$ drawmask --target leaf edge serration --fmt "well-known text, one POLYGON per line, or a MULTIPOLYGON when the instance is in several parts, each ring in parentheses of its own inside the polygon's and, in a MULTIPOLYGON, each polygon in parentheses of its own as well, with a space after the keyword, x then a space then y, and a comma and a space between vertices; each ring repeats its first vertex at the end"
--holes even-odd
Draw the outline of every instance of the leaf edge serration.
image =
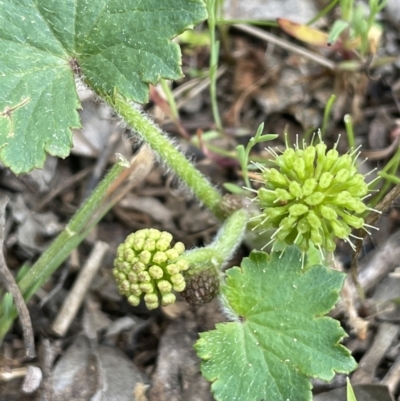
MULTIPOLYGON (((222 401, 235 399, 225 387, 218 368, 212 363, 213 359, 213 338, 219 338, 213 335, 219 331, 226 331, 228 326, 243 330, 246 324, 246 317, 237 313, 229 304, 231 294, 226 289, 231 284, 232 276, 243 274, 243 265, 248 261, 268 261, 270 263, 279 258, 280 253, 275 253, 270 256, 263 252, 257 251, 253 251, 250 256, 242 261, 241 267, 236 267, 232 268, 227 271, 227 280, 223 287, 223 305, 224 310, 228 316, 233 322, 220 323, 216 325, 216 329, 205 333, 201 333, 199 339, 195 345, 195 349, 198 355, 201 359, 201 368, 203 376, 208 380, 212 382, 212 389, 217 400, 222 401)), ((340 278, 340 289, 337 285, 332 290, 328 297, 331 304, 329 310, 325 305, 323 314, 314 313, 313 318, 315 321, 328 322, 328 326, 330 326, 335 335, 331 340, 331 346, 335 353, 339 355, 343 361, 343 366, 334 366, 329 370, 318 374, 318 372, 310 372, 309 369, 303 369, 298 365, 292 365, 298 372, 299 385, 303 386, 303 398, 289 398, 291 399, 302 400, 311 399, 311 385, 308 379, 312 377, 318 377, 324 380, 330 380, 334 376, 335 372, 347 373, 355 369, 357 365, 355 361, 348 350, 340 343, 347 335, 341 326, 339 322, 324 315, 334 307, 335 303, 339 300, 341 288, 344 282, 345 276, 343 273, 330 269, 320 265, 315 265, 303 270, 305 271, 312 271, 316 268, 323 269, 337 279, 340 278), (302 382, 301 377, 306 380, 308 388, 308 394, 306 397, 304 392, 306 384, 302 382)), ((295 251, 290 259, 294 261, 298 260, 298 265, 301 266, 301 253, 295 246, 295 251)), ((225 338, 223 342, 225 347, 230 338, 225 338)), ((286 252, 293 247, 289 247, 286 252)))

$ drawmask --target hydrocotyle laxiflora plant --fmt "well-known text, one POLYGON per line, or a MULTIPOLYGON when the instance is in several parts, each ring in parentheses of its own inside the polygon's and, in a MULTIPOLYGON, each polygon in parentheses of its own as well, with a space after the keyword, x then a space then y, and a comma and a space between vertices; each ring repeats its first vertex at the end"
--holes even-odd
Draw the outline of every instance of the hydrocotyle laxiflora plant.
POLYGON ((273 244, 272 250, 278 244, 280 249, 293 245, 299 246, 303 266, 310 249, 318 249, 321 263, 325 260, 325 254, 335 251, 337 238, 344 240, 354 248, 351 238, 357 238, 351 233, 355 229, 375 228, 364 223, 363 213, 371 209, 363 201, 368 196, 369 188, 364 176, 357 171, 357 149, 340 156, 335 145, 333 149, 327 150, 327 145, 319 138, 319 144, 288 147, 279 155, 270 148, 274 156, 270 167, 258 164, 260 171, 259 187, 253 200, 259 207, 259 214, 253 212, 250 218, 245 208, 237 210, 227 219, 213 242, 204 248, 196 248, 185 252, 184 244, 178 242, 171 248, 172 234, 155 230, 142 230, 130 235, 118 249, 114 272, 121 294, 125 294, 133 305, 138 305, 142 294, 149 308, 157 307, 160 299, 162 305, 173 303, 176 297, 170 291, 181 292, 193 304, 200 305, 211 300, 218 292, 222 270, 240 244, 245 230, 249 223, 261 235, 271 228, 275 230, 266 245, 273 244))
POLYGON ((349 239, 352 228, 366 227, 362 215, 367 209, 361 200, 368 192, 368 186, 356 169, 354 151, 340 157, 335 149, 328 151, 325 143, 286 150, 273 161, 274 167, 260 167, 262 182, 255 199, 261 209, 257 219, 260 228, 273 227, 276 231, 271 240, 284 244, 284 252, 273 252, 254 251, 237 266, 224 271, 226 264, 242 241, 246 228, 254 226, 247 210, 239 208, 229 216, 210 245, 185 251, 179 242, 170 247, 180 252, 172 252, 170 261, 165 255, 165 266, 159 265, 158 252, 165 252, 166 244, 156 245, 161 238, 171 239, 170 235, 149 230, 139 231, 139 242, 128 240, 119 249, 115 264, 115 271, 120 291, 135 305, 143 298, 148 307, 170 303, 170 292, 166 303, 159 282, 171 280, 167 291, 174 290, 173 275, 179 275, 179 287, 174 289, 195 305, 200 305, 217 295, 228 322, 216 325, 215 329, 201 334, 194 347, 202 361, 201 367, 204 377, 211 382, 215 399, 222 401, 259 399, 285 401, 311 400, 310 376, 330 381, 335 372, 348 373, 357 366, 347 349, 339 343, 347 335, 337 321, 325 316, 338 300, 345 275, 322 264, 304 263, 312 246, 320 247, 321 253, 335 250, 335 237, 349 239), (146 265, 143 269, 140 253, 145 251, 146 265), (148 270, 143 285, 138 274, 148 270), (130 300, 129 288, 137 293, 130 300), (170 271, 169 264, 182 268, 170 271))

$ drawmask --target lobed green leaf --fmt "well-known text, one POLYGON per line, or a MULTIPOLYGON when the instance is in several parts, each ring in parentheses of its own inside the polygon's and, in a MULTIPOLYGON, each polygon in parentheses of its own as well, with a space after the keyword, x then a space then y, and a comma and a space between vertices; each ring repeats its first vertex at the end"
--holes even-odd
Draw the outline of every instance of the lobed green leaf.
POLYGON ((226 283, 222 289, 224 301, 229 313, 236 321, 217 325, 216 330, 201 334, 195 347, 202 360, 202 374, 211 382, 215 398, 220 401, 247 400, 302 401, 311 399, 311 387, 308 377, 316 377, 325 380, 331 380, 335 372, 349 372, 357 366, 348 350, 339 343, 346 334, 337 321, 324 315, 331 309, 338 300, 344 277, 342 273, 320 266, 313 266, 306 269, 301 269, 301 254, 296 247, 289 247, 280 258, 280 253, 273 253, 270 260, 265 252, 252 252, 249 258, 244 259, 241 266, 228 270, 226 283))
POLYGON ((176 79, 181 76, 179 46, 171 41, 173 37, 207 17, 206 10, 202 0, 34 0, 3 0, 0 4, 0 160, 16 173, 27 172, 34 168, 43 166, 46 152, 59 157, 67 157, 72 146, 71 129, 81 126, 77 110, 80 106, 75 87, 74 72, 100 94, 111 94, 115 88, 129 100, 144 103, 148 98, 148 83, 155 83, 161 78, 176 79))

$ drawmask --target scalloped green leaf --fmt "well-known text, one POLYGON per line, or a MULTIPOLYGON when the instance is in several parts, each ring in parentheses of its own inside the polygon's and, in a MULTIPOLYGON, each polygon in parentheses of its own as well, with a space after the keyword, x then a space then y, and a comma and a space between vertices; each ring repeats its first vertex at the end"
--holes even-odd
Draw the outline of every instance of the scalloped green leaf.
POLYGON ((171 41, 173 37, 208 17, 203 0, 14 0, 2 0, 0 5, 0 161, 17 173, 27 172, 34 168, 43 166, 46 153, 65 158, 69 154, 72 143, 71 129, 81 126, 77 110, 80 106, 76 91, 73 71, 78 72, 83 80, 101 94, 110 94, 116 87, 127 99, 142 103, 148 100, 148 83, 155 83, 161 78, 176 79, 181 76, 179 46, 171 41))
POLYGON ((205 378, 212 382, 212 390, 217 401, 245 401, 303 401, 312 399, 310 377, 320 378, 328 381, 333 378, 335 371, 346 373, 355 369, 356 363, 347 349, 338 343, 347 335, 337 321, 324 315, 331 309, 338 300, 345 276, 341 273, 322 266, 313 266, 306 269, 301 269, 301 252, 295 247, 289 247, 280 258, 280 253, 273 253, 270 259, 265 252, 252 252, 249 258, 243 259, 241 267, 234 267, 227 271, 226 283, 222 289, 223 298, 227 314, 235 321, 217 325, 215 330, 202 333, 195 346, 197 352, 202 361, 202 372, 205 378))

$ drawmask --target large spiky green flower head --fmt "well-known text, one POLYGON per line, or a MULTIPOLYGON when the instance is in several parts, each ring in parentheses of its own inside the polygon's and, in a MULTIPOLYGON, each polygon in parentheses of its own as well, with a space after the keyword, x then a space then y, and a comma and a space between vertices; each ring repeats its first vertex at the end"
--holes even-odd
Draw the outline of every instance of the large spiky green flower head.
POLYGON ((358 173, 355 163, 357 158, 356 151, 340 156, 336 148, 327 151, 327 146, 321 141, 317 145, 292 148, 287 148, 281 155, 276 155, 273 168, 260 167, 262 171, 261 175, 265 185, 258 190, 257 200, 262 211, 260 218, 260 228, 277 228, 270 242, 277 241, 286 244, 297 244, 303 252, 307 252, 312 245, 322 250, 333 252, 336 246, 335 236, 351 243, 350 238, 353 228, 358 229, 364 226, 364 220, 360 215, 368 208, 363 201, 368 192, 368 186, 365 182, 364 176, 358 173))
POLYGON ((178 242, 171 246, 172 238, 172 234, 154 229, 143 229, 129 235, 123 243, 119 245, 114 263, 113 273, 120 293, 125 296, 132 305, 137 306, 143 297, 148 309, 155 309, 161 304, 165 306, 174 303, 176 299, 174 292, 182 292, 185 288, 185 282, 182 272, 189 268, 189 262, 179 258, 185 250, 183 243, 178 242))

